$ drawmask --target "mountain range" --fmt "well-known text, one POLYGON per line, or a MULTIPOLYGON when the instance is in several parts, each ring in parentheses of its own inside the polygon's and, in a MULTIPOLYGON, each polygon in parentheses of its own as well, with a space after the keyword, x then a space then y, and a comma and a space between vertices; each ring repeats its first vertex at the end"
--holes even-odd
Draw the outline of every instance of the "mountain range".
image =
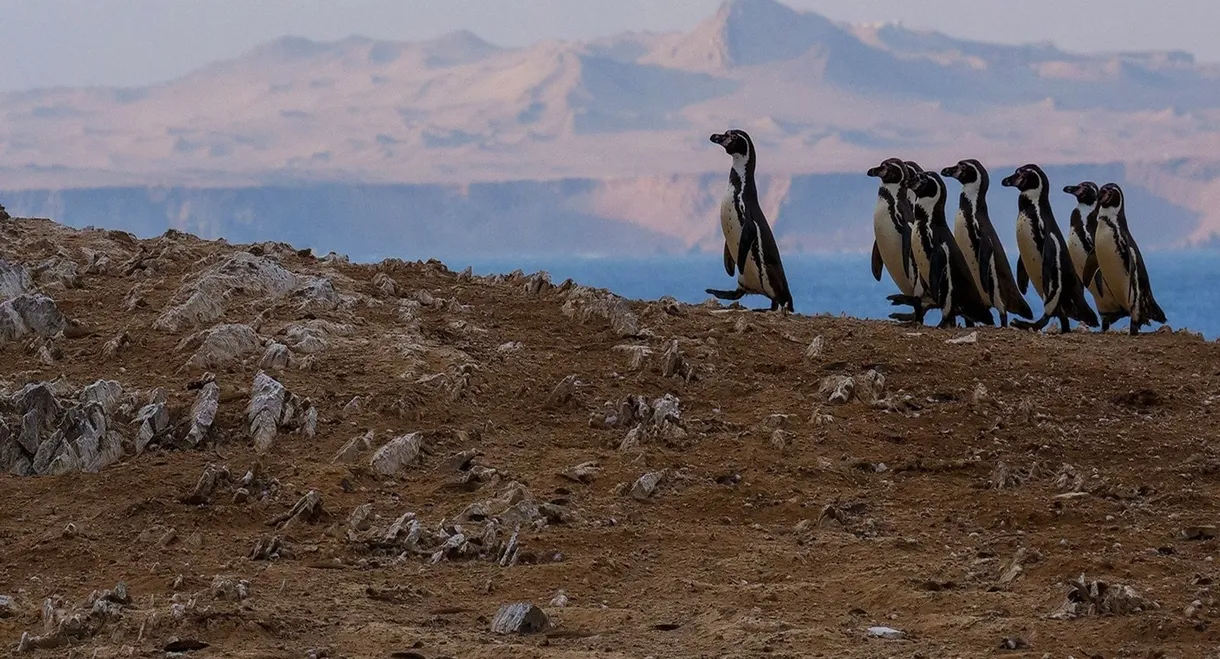
POLYGON ((521 48, 499 48, 466 31, 415 44, 353 38, 325 44, 289 36, 161 84, 132 89, 41 89, 0 95, 0 201, 19 213, 50 214, 75 225, 95 224, 152 231, 170 226, 238 240, 296 237, 320 246, 361 242, 419 257, 435 251, 532 250, 624 252, 720 250, 714 209, 729 161, 706 137, 730 127, 748 129, 758 145, 768 211, 781 243, 794 250, 867 248, 875 186, 862 172, 885 157, 899 155, 936 168, 975 156, 998 172, 1030 161, 1048 165, 1068 184, 1086 177, 1119 181, 1143 207, 1132 208, 1134 231, 1144 215, 1159 228, 1145 239, 1150 247, 1207 243, 1220 227, 1220 64, 1198 62, 1186 52, 1074 54, 1048 44, 1009 46, 969 41, 895 25, 846 25, 769 0, 731 0, 688 33, 632 33, 588 42, 548 41, 521 48))

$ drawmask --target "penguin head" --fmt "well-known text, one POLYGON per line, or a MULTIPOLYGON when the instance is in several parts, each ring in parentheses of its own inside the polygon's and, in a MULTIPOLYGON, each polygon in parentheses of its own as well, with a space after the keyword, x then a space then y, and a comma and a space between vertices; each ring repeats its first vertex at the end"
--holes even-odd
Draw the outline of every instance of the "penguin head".
POLYGON ((753 146, 752 141, 746 132, 738 129, 731 129, 724 133, 714 134, 709 137, 711 142, 721 145, 729 155, 735 158, 749 158, 753 152, 753 146))
POLYGON ((902 160, 898 158, 888 158, 879 165, 868 170, 866 175, 873 177, 880 178, 883 184, 895 184, 902 183, 906 175, 906 171, 905 166, 902 160))
POLYGON ((925 200, 923 199, 937 200, 944 196, 945 192, 945 185, 941 176, 934 172, 930 171, 920 171, 911 187, 911 188, 918 199, 925 200))
POLYGON ((1114 183, 1107 183, 1100 188, 1098 198, 1101 209, 1121 209, 1124 204, 1124 194, 1120 187, 1114 183))
POLYGON ((1039 192, 1047 187, 1047 178, 1044 172, 1035 164, 1027 164, 1020 167, 1011 175, 1003 179, 1001 183, 1004 187, 1016 187, 1021 193, 1032 192, 1039 192))
POLYGON ((918 177, 918 175, 924 172, 923 168, 917 163, 913 161, 905 161, 904 164, 906 171, 908 180, 915 181, 918 177))
POLYGON ((1065 193, 1073 195, 1081 205, 1092 206, 1098 203, 1099 193, 1098 185, 1091 181, 1084 181, 1074 186, 1065 186, 1063 190, 1065 193))
POLYGON ((986 182, 987 178, 987 171, 977 159, 965 159, 958 162, 956 165, 944 168, 941 172, 942 176, 955 179, 965 186, 973 184, 982 184, 986 182))

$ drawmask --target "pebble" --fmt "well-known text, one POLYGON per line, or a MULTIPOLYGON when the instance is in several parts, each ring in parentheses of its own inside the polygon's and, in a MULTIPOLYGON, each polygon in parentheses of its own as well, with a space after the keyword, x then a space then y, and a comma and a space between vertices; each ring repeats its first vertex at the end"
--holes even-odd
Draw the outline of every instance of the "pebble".
POLYGON ((897 640, 905 638, 905 632, 888 627, 880 626, 868 627, 868 635, 872 637, 893 640, 897 640))
POLYGON ((528 602, 520 602, 501 606, 491 621, 490 628, 493 633, 502 634, 532 634, 545 631, 550 628, 550 621, 546 613, 536 606, 528 602))

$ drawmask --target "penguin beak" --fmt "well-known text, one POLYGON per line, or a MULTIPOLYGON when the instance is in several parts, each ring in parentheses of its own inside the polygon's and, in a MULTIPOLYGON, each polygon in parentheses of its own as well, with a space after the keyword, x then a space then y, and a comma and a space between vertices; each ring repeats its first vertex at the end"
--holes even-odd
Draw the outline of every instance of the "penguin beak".
POLYGON ((1011 175, 1006 177, 1001 181, 1001 185, 1005 187, 1016 187, 1018 183, 1021 179, 1021 173, 1015 173, 1011 175))
POLYGON ((1063 187, 1063 192, 1075 196, 1079 190, 1079 186, 1069 186, 1071 185, 1063 187))
POLYGON ((957 179, 960 173, 960 166, 953 166, 947 167, 941 170, 941 176, 957 179))
POLYGON ((883 166, 876 166, 867 170, 867 175, 870 177, 881 177, 883 172, 883 166))
POLYGON ((727 139, 727 135, 723 134, 712 134, 709 139, 713 143, 723 146, 727 139))

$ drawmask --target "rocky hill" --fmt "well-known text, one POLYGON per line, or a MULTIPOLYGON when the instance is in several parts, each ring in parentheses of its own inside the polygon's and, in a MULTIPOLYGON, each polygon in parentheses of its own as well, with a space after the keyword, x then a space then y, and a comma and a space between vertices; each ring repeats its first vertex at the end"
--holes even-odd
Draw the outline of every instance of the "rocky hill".
POLYGON ((927 656, 1198 656, 1216 646, 1214 596, 1220 457, 1209 432, 1220 387, 1220 347, 1188 333, 1036 335, 1010 330, 938 330, 823 316, 782 316, 707 305, 630 301, 538 273, 475 277, 434 262, 357 264, 275 243, 232 245, 173 232, 145 241, 117 231, 74 231, 41 219, 0 223, 0 501, 0 643, 27 656, 157 656, 194 649, 190 656, 360 657, 927 656))

